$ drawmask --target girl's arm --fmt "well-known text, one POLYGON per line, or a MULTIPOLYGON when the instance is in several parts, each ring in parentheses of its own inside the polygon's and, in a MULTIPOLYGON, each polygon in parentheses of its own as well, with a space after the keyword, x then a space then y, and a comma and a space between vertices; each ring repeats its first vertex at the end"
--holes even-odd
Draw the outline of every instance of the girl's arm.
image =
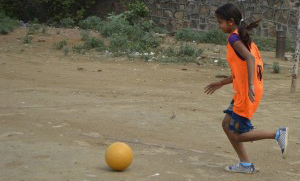
POLYGON ((233 82, 232 77, 231 75, 230 77, 228 77, 218 82, 215 82, 210 84, 203 89, 205 89, 204 93, 211 94, 215 92, 216 90, 220 88, 224 85, 229 84, 233 82))
POLYGON ((233 82, 232 76, 230 76, 220 81, 221 84, 224 85, 229 84, 233 82))
POLYGON ((255 59, 253 56, 243 43, 239 39, 239 41, 234 42, 233 46, 234 48, 238 53, 245 58, 247 62, 248 74, 249 99, 253 102, 255 101, 254 96, 255 98, 254 89, 254 83, 255 59))

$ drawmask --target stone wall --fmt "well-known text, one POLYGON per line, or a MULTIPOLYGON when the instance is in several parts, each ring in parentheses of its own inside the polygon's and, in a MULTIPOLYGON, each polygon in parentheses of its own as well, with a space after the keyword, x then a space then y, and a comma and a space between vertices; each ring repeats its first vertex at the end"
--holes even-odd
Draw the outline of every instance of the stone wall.
POLYGON ((276 37, 276 30, 286 30, 291 37, 296 35, 298 8, 299 0, 222 0, 149 0, 148 5, 152 12, 152 18, 154 22, 166 28, 171 32, 174 32, 185 27, 190 27, 196 30, 205 31, 212 29, 217 28, 215 17, 215 10, 222 5, 228 3, 232 3, 238 6, 242 13, 245 20, 248 23, 258 19, 262 19, 260 26, 256 29, 254 34, 263 36, 276 37))

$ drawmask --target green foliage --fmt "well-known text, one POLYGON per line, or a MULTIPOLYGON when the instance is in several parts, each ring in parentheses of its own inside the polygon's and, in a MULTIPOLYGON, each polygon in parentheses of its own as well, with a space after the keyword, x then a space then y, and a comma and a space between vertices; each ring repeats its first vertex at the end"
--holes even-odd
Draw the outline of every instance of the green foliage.
POLYGON ((274 38, 270 38, 258 36, 252 36, 252 39, 259 49, 259 50, 264 51, 275 51, 276 45, 276 39, 274 38))
POLYGON ((23 43, 27 44, 31 44, 32 42, 33 37, 32 36, 27 34, 23 39, 23 43))
POLYGON ((152 29, 153 25, 151 20, 144 21, 136 20, 136 24, 131 24, 124 18, 124 14, 116 15, 111 14, 106 22, 104 22, 100 29, 103 36, 109 37, 110 41, 109 49, 113 52, 128 52, 126 53, 135 52, 143 52, 148 51, 159 46, 160 42, 158 38, 153 35, 152 29))
POLYGON ((16 20, 12 19, 8 17, 3 13, 0 12, 0 34, 8 34, 8 33, 13 31, 19 24, 20 23, 16 20))
POLYGON ((175 34, 175 39, 178 41, 191 41, 189 42, 197 41, 201 39, 201 34, 199 32, 195 31, 190 28, 185 28, 183 29, 182 29, 175 34))
POLYGON ((130 43, 127 37, 120 34, 114 34, 110 37, 110 41, 109 50, 112 52, 117 52, 121 51, 123 52, 127 52, 129 51, 130 43))
POLYGON ((60 20, 60 26, 64 28, 71 28, 75 26, 75 21, 71 18, 64 18, 60 20))
POLYGON ((278 62, 273 62, 272 66, 273 70, 273 73, 280 73, 280 67, 278 62))
POLYGON ((67 56, 69 52, 69 48, 68 47, 64 47, 63 49, 65 57, 66 56, 67 56))
POLYGON ((197 50, 193 47, 189 45, 185 44, 187 45, 181 46, 180 47, 180 48, 177 54, 177 56, 191 56, 189 57, 193 56, 196 57, 200 55, 202 52, 202 50, 197 50))
POLYGON ((42 26, 41 25, 36 23, 33 23, 29 25, 27 34, 29 35, 33 35, 38 33, 42 26))
POLYGON ((85 1, 79 0, 0 0, 0 7, 4 10, 7 15, 11 17, 15 17, 26 22, 37 18, 39 22, 50 22, 54 21, 58 22, 64 18, 72 17, 76 22, 83 19, 88 16, 91 11, 94 7, 92 6, 96 4, 96 0, 83 0, 85 1))
POLYGON ((128 11, 125 12, 126 20, 133 24, 136 20, 147 18, 151 17, 150 16, 150 12, 145 3, 144 3, 140 1, 135 1, 133 2, 128 4, 128 11))
POLYGON ((42 27, 42 32, 43 34, 47 34, 48 30, 48 27, 44 25, 42 27))
POLYGON ((130 30, 133 30, 132 26, 130 26, 128 22, 124 19, 122 19, 114 18, 114 19, 106 21, 101 28, 100 26, 99 29, 101 31, 102 35, 107 37, 117 33, 120 34, 127 34, 131 33, 130 30))
POLYGON ((200 56, 203 51, 200 49, 198 49, 190 45, 186 44, 187 45, 181 45, 178 50, 176 50, 172 47, 168 47, 167 49, 163 51, 161 56, 160 56, 158 60, 161 62, 168 63, 174 63, 187 62, 185 63, 191 62, 195 62, 198 56, 200 56))
POLYGON ((67 40, 64 40, 60 41, 54 44, 53 47, 53 48, 57 50, 61 50, 63 47, 67 45, 67 40))
POLYGON ((164 28, 159 26, 155 26, 154 24, 153 31, 156 33, 162 34, 166 34, 169 32, 164 28))
POLYGON ((187 41, 201 43, 210 43, 223 45, 227 44, 227 38, 225 34, 218 30, 212 30, 205 32, 201 32, 193 30, 190 28, 184 28, 176 33, 175 35, 175 39, 178 41, 187 41))
POLYGON ((81 40, 83 40, 84 41, 89 39, 90 37, 90 31, 86 30, 82 30, 81 32, 80 30, 81 40))
POLYGON ((84 44, 80 44, 78 45, 74 45, 72 48, 75 53, 84 54, 85 54, 87 50, 85 45, 84 44))
POLYGON ((84 43, 84 47, 85 45, 86 49, 91 49, 95 48, 99 51, 101 51, 105 50, 105 46, 104 42, 100 39, 94 37, 90 37, 92 38, 88 38, 84 43))
POLYGON ((102 22, 100 18, 96 16, 91 16, 89 17, 84 20, 80 21, 79 26, 80 27, 83 29, 97 29, 97 27, 101 27, 102 26, 102 22))
POLYGON ((176 51, 173 47, 169 47, 163 52, 165 56, 170 57, 176 56, 177 52, 176 51))

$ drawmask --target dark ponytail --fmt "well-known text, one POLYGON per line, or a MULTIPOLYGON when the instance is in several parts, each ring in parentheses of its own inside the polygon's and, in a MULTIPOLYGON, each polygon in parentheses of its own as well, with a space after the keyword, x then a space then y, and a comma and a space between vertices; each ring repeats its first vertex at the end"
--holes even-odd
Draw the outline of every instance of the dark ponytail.
POLYGON ((241 13, 235 5, 228 3, 218 8, 215 12, 215 13, 217 17, 228 21, 232 19, 233 19, 235 23, 238 27, 238 30, 239 36, 244 45, 249 49, 250 46, 252 41, 250 35, 250 31, 255 28, 259 26, 259 22, 262 20, 258 20, 249 24, 249 25, 242 19, 242 15, 241 13))
POLYGON ((240 25, 238 25, 238 30, 239 36, 244 45, 249 49, 249 48, 251 44, 252 40, 250 36, 250 31, 259 26, 259 22, 262 20, 258 20, 254 22, 253 22, 248 25, 247 24, 245 21, 245 20, 242 19, 242 21, 240 21, 240 25))

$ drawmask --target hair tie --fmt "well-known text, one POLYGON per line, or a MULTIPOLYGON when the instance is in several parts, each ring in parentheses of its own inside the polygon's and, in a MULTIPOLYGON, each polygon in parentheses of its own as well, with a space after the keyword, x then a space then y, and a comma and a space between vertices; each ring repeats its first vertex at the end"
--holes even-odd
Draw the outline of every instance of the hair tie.
POLYGON ((243 19, 241 19, 240 22, 240 24, 245 20, 243 19))

